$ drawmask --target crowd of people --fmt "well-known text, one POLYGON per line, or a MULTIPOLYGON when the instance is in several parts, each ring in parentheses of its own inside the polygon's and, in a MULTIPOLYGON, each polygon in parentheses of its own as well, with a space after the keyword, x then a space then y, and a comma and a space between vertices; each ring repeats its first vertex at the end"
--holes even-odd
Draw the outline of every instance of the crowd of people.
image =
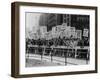
MULTIPOLYGON (((85 46, 89 46, 89 42, 88 38, 84 38, 81 40, 77 38, 71 38, 73 37, 68 38, 64 37, 62 38, 58 37, 60 38, 54 38, 47 40, 42 38, 36 39, 31 39, 27 38, 26 41, 26 51, 27 53, 38 54, 43 54, 44 49, 45 51, 45 55, 50 55, 51 53, 55 56, 65 56, 67 52, 67 56, 70 57, 75 57, 75 47, 80 46, 82 48, 85 46), (63 46, 63 48, 60 47, 63 46), (37 53, 36 51, 37 49, 37 53)), ((87 54, 87 50, 85 50, 86 54, 81 54, 80 56, 84 58, 86 58, 87 54)), ((82 51, 81 49, 80 51, 82 51)))

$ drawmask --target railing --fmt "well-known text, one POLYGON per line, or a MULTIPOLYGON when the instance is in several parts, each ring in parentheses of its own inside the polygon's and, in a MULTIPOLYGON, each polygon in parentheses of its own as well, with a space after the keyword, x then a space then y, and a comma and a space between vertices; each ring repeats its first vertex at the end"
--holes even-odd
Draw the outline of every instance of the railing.
POLYGON ((84 58, 85 62, 85 64, 88 64, 89 58, 89 47, 85 47, 83 48, 79 47, 71 48, 73 49, 63 46, 55 46, 57 47, 53 46, 49 47, 43 46, 32 45, 28 45, 28 49, 26 53, 27 53, 27 58, 31 57, 30 56, 30 53, 35 55, 39 55, 41 59, 42 62, 43 59, 47 59, 51 61, 51 62, 55 61, 62 62, 66 65, 69 64, 77 65, 75 62, 74 64, 72 60, 72 62, 68 62, 69 58, 70 58, 74 59, 78 61, 79 60, 83 60, 82 57, 84 58), (57 58, 59 59, 56 59, 57 58))

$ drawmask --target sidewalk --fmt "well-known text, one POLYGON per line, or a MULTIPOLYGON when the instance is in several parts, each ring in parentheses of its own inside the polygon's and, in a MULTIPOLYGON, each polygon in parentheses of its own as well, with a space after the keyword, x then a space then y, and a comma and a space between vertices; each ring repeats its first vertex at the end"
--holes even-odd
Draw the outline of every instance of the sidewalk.
MULTIPOLYGON (((32 54, 27 54, 26 57, 27 61, 26 64, 26 68, 27 66, 30 67, 34 66, 32 67, 37 66, 55 66, 60 65, 65 66, 65 58, 63 57, 59 57, 53 56, 51 61, 51 56, 47 56, 43 55, 42 59, 41 56, 42 55, 32 54), (28 58, 28 56, 29 56, 29 57, 28 58)), ((86 60, 77 59, 73 58, 67 58, 66 62, 67 60, 66 66, 73 65, 87 65, 86 62, 86 60)), ((89 60, 88 63, 89 65, 89 60)))

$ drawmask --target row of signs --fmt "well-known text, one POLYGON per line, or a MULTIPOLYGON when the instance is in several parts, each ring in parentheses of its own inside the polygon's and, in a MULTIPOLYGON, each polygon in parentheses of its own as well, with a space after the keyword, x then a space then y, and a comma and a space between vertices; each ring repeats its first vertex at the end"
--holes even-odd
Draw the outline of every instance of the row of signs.
MULTIPOLYGON (((53 27, 51 31, 47 32, 47 27, 45 26, 41 26, 37 31, 37 33, 33 33, 33 35, 31 34, 34 39, 42 38, 46 38, 48 40, 49 39, 61 37, 60 38, 66 37, 69 38, 77 38, 81 39, 82 37, 82 30, 76 30, 75 27, 71 27, 66 25, 59 25, 54 27, 53 27)), ((88 29, 84 29, 83 31, 83 35, 84 37, 88 37, 89 30, 88 29)))

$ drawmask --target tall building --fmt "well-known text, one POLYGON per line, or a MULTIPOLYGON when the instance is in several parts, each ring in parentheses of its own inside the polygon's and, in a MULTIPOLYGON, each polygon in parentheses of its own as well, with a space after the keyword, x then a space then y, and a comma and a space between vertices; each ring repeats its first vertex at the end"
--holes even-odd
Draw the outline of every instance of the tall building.
POLYGON ((89 15, 71 15, 71 26, 73 26, 77 28, 75 29, 79 29, 83 30, 85 28, 89 29, 89 15))
MULTIPOLYGON (((90 30, 90 25, 89 18, 90 18, 89 15, 71 15, 71 26, 76 28, 77 29, 82 31, 82 36, 83 38, 84 29, 86 29, 90 30)), ((91 31, 88 32, 88 38, 90 34, 89 32, 91 31)))
POLYGON ((68 14, 52 14, 54 13, 50 14, 46 13, 47 14, 42 14, 40 18, 40 26, 47 26, 47 31, 51 30, 52 28, 53 27, 58 25, 62 25, 63 23, 67 23, 65 24, 70 25, 69 21, 70 23, 69 19, 70 21, 70 19, 68 14))
POLYGON ((43 15, 42 13, 40 17, 39 24, 41 26, 47 26, 47 16, 48 14, 47 13, 43 13, 43 15))
POLYGON ((89 15, 80 15, 66 14, 58 14, 48 13, 44 13, 46 14, 42 14, 40 18, 40 26, 47 26, 47 31, 50 31, 52 28, 53 27, 57 25, 62 25, 63 23, 67 24, 67 26, 75 27, 77 29, 82 30, 82 33, 84 28, 89 29, 89 15))
POLYGON ((58 25, 61 25, 63 21, 62 20, 62 14, 48 14, 47 20, 48 18, 47 23, 47 31, 51 30, 53 26, 54 27, 58 25))

